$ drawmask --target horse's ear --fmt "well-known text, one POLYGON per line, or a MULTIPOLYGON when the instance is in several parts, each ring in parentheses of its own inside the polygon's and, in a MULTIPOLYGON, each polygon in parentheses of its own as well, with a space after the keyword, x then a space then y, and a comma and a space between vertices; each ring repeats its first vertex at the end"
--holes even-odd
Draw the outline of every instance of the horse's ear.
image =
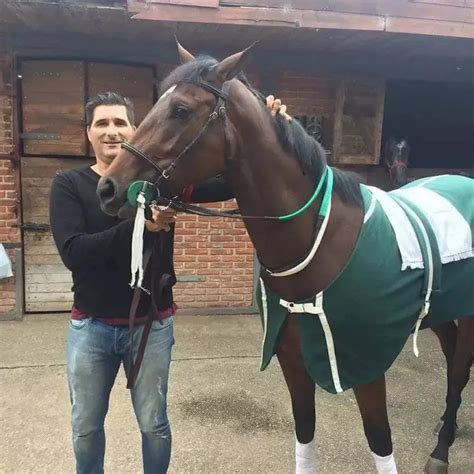
POLYGON ((182 64, 195 60, 195 57, 182 46, 179 42, 176 36, 175 35, 176 45, 177 43, 178 53, 179 57, 182 64))
POLYGON ((247 60, 253 47, 258 43, 254 41, 254 43, 241 52, 232 55, 226 58, 219 63, 214 70, 215 72, 223 82, 227 81, 233 78, 242 71, 247 60))

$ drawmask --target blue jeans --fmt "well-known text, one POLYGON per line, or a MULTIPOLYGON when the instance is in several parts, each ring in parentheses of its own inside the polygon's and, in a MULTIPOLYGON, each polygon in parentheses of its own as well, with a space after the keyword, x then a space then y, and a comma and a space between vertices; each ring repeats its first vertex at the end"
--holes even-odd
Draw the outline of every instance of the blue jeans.
MULTIPOLYGON (((67 345, 67 369, 69 389, 72 408, 72 432, 77 474, 90 474, 103 473, 105 445, 104 420, 108 410, 110 392, 122 362, 128 374, 129 340, 129 327, 113 326, 88 318, 80 321, 71 320, 67 345)), ((134 410, 142 436, 142 449, 144 474, 167 473, 171 451, 171 433, 167 413, 167 394, 169 369, 171 358, 171 350, 174 343, 173 328, 173 317, 164 320, 162 325, 157 321, 153 321, 141 367, 131 395, 134 410)), ((133 354, 135 358, 144 326, 137 326, 135 330, 133 354)))

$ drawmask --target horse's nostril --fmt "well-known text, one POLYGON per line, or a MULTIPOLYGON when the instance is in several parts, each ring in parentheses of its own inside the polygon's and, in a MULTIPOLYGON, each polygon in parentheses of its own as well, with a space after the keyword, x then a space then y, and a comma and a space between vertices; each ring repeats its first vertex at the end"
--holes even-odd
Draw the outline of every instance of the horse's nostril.
POLYGON ((100 199, 103 203, 108 203, 114 200, 116 193, 116 187, 114 181, 110 178, 102 178, 98 186, 97 192, 100 199))

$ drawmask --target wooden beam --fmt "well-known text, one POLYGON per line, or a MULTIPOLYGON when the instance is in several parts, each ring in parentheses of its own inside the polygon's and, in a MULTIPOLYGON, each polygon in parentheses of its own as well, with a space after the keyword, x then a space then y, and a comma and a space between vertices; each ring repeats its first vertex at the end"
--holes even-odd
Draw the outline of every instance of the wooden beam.
POLYGON ((366 0, 362 1, 352 0, 294 0, 290 2, 286 0, 220 0, 220 7, 230 6, 253 7, 269 9, 280 9, 289 8, 297 10, 329 11, 343 13, 351 13, 389 17, 393 16, 397 17, 431 19, 445 21, 473 22, 473 12, 468 11, 474 7, 474 0, 366 0))
POLYGON ((147 4, 159 4, 172 5, 191 6, 207 8, 219 8, 219 0, 147 0, 147 4))
MULTIPOLYGON (((247 8, 236 7, 234 2, 227 7, 225 2, 221 2, 220 8, 213 9, 189 6, 185 7, 167 4, 157 4, 153 7, 139 10, 133 19, 150 20, 169 22, 186 22, 208 24, 265 26, 290 28, 359 30, 364 31, 379 31, 467 38, 474 38, 474 9, 468 7, 462 8, 436 4, 415 4, 406 0, 386 0, 381 6, 379 1, 377 9, 362 8, 360 2, 337 1, 341 11, 337 11, 332 3, 323 5, 324 2, 307 3, 301 4, 308 9, 274 7, 263 6, 270 2, 250 2, 246 1, 236 2, 247 8), (314 10, 318 7, 322 10, 314 10)), ((298 5, 303 2, 292 2, 291 5, 298 5)))
POLYGON ((406 33, 439 36, 465 38, 474 38, 474 24, 470 23, 463 23, 447 21, 443 21, 403 18, 387 18, 385 31, 392 33, 406 33))
POLYGON ((151 20, 169 22, 184 22, 216 24, 266 26, 277 26, 289 28, 306 28, 315 29, 320 28, 377 31, 384 31, 385 23, 385 17, 324 11, 274 9, 256 8, 225 7, 213 10, 196 7, 183 7, 168 5, 156 6, 138 13, 131 18, 139 20, 151 20))

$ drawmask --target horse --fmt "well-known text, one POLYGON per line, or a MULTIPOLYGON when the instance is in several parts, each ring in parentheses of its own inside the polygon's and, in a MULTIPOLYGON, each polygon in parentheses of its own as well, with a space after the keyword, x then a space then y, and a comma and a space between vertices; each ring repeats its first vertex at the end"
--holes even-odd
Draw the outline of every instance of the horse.
MULTIPOLYGON (((161 82, 159 99, 137 130, 131 144, 126 144, 99 183, 97 191, 103 211, 115 215, 125 213, 127 188, 131 182, 140 179, 153 183, 159 195, 172 205, 183 188, 217 175, 225 175, 232 188, 262 268, 259 289, 259 301, 264 332, 262 370, 275 353, 280 364, 290 395, 295 426, 295 468, 297 473, 316 473, 315 432, 315 382, 334 394, 352 387, 361 414, 365 435, 379 473, 397 473, 387 412, 385 374, 403 347, 411 331, 431 326, 439 337, 446 360, 448 385, 445 410, 436 446, 428 459, 425 469, 428 473, 447 472, 449 449, 455 438, 456 417, 461 401, 461 392, 468 382, 474 347, 474 257, 442 265, 444 292, 429 305, 433 276, 427 267, 400 271, 400 254, 390 225, 368 189, 359 184, 353 175, 327 166, 325 151, 297 122, 271 115, 258 92, 251 87, 242 72, 251 47, 219 61, 207 56, 195 57, 178 44, 181 64, 161 82), (396 276, 388 296, 384 293, 385 272, 396 276), (375 329, 362 318, 365 310, 374 315, 375 329), (343 314, 348 331, 334 315, 337 309, 343 314), (359 357, 368 347, 374 351, 369 360, 359 357), (368 251, 362 257, 358 247, 367 240, 368 251), (394 323, 398 317, 405 328, 400 332, 394 323), (344 362, 361 361, 346 371, 344 362), (347 269, 355 269, 348 281, 347 269), (395 270, 386 266, 395 261, 395 270)), ((439 178, 439 185, 465 190, 464 199, 474 199, 473 183, 466 178, 449 179, 439 178)))
POLYGON ((408 180, 407 170, 409 161, 410 150, 410 146, 407 138, 399 139, 391 137, 386 141, 384 153, 384 163, 389 172, 391 183, 394 188, 398 188, 407 184, 408 180))

